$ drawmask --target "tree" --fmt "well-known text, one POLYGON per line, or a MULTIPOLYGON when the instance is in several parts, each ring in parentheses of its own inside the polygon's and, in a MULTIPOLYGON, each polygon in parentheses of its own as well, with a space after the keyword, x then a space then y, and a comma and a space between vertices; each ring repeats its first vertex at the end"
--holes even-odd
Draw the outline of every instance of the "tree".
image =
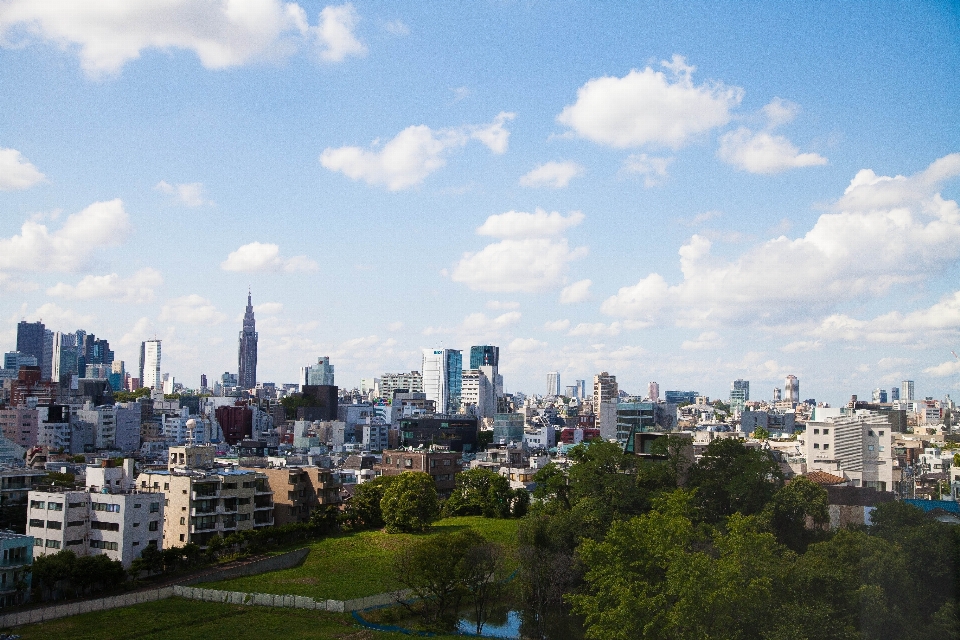
POLYGON ((750 515, 759 513, 783 485, 784 479, 778 465, 767 452, 746 447, 743 440, 732 438, 720 438, 711 442, 699 461, 690 468, 687 479, 687 487, 697 489, 695 501, 702 510, 706 521, 717 522, 734 513, 750 515))
POLYGON ((396 480, 397 476, 382 476, 370 481, 357 485, 352 496, 347 500, 342 517, 343 525, 350 530, 373 529, 382 528, 385 524, 381 508, 381 502, 388 486, 396 480))
POLYGON ((776 492, 764 509, 763 516, 780 543, 797 552, 805 551, 807 545, 818 537, 825 525, 829 523, 828 498, 826 491, 820 486, 801 475, 776 492), (808 517, 815 529, 807 529, 808 517))
POLYGON ((131 574, 135 577, 141 573, 145 572, 148 576, 152 574, 162 572, 164 563, 163 554, 155 545, 147 545, 143 550, 139 557, 135 558, 131 564, 131 574))
POLYGON ((444 515, 451 516, 480 515, 492 518, 508 518, 511 514, 511 502, 514 495, 508 479, 489 469, 475 468, 456 474, 456 487, 444 506, 444 515))
POLYGON ((425 472, 414 471, 401 473, 385 490, 380 505, 382 515, 387 531, 391 533, 404 532, 423 532, 440 516, 440 506, 435 484, 433 478, 425 472))

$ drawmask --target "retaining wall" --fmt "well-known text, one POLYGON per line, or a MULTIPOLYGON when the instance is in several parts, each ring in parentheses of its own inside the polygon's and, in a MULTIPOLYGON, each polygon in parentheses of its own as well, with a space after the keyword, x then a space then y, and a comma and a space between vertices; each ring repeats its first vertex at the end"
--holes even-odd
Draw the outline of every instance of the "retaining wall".
POLYGON ((301 564, 309 553, 310 548, 304 548, 239 565, 211 570, 178 583, 182 585, 190 585, 208 582, 226 580, 291 568, 301 564))

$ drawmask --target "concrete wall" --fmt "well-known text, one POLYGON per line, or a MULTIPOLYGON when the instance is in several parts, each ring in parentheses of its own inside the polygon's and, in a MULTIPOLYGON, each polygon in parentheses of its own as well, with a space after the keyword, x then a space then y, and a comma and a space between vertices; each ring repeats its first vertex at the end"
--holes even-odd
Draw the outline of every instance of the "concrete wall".
POLYGON ((291 568, 301 564, 309 553, 309 548, 304 548, 247 563, 208 571, 179 583, 183 585, 190 585, 207 582, 226 580, 291 568))

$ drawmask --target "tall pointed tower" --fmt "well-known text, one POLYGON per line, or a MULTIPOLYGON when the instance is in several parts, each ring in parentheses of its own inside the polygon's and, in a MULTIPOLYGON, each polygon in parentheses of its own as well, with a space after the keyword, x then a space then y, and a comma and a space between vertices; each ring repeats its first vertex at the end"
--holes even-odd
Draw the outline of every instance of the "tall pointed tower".
POLYGON ((239 335, 238 362, 238 386, 243 389, 251 389, 256 387, 257 379, 256 371, 257 367, 257 351, 258 335, 255 328, 255 320, 251 294, 248 289, 248 299, 243 321, 242 329, 239 335))

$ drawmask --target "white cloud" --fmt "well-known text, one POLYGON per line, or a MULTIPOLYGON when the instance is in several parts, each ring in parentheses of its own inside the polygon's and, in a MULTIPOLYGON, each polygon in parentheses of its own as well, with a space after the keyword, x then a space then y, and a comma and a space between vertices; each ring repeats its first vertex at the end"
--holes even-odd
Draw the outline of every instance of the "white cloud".
POLYGON ((534 213, 511 211, 501 214, 493 214, 475 231, 480 235, 491 236, 501 238, 538 238, 561 235, 571 228, 580 225, 585 217, 581 211, 574 211, 564 216, 555 211, 548 213, 542 209, 537 208, 534 213))
POLYGON ((559 319, 561 320, 549 321, 544 324, 544 328, 548 331, 555 331, 559 332, 566 331, 570 325, 570 321, 567 319, 559 319))
POLYGON ((540 350, 546 347, 548 343, 531 338, 516 338, 509 344, 508 351, 512 353, 527 353, 540 350))
POLYGON ((184 183, 173 185, 161 180, 155 187, 155 189, 169 195, 173 195, 181 202, 187 206, 192 207, 196 207, 215 204, 211 201, 207 200, 203 197, 203 184, 198 182, 192 183, 184 183))
POLYGON ((259 316, 278 315, 283 311, 284 303, 274 302, 267 302, 254 305, 254 313, 259 316))
POLYGON ((779 324, 785 319, 815 315, 849 299, 880 297, 896 285, 919 282, 953 265, 960 256, 960 210, 956 202, 943 200, 936 191, 942 181, 960 174, 960 153, 935 161, 930 168, 910 178, 879 178, 861 170, 837 205, 840 211, 822 214, 811 230, 795 240, 782 236, 752 247, 737 258, 725 259, 711 255, 711 241, 696 234, 679 250, 682 281, 673 286, 655 272, 607 299, 600 309, 610 315, 651 322, 669 321, 689 325, 755 322, 763 324, 779 324))
POLYGON ((588 279, 584 279, 574 283, 562 289, 560 296, 560 304, 570 304, 582 302, 589 297, 589 291, 592 281, 588 279))
POLYGON ((860 341, 864 340, 877 343, 900 343, 914 340, 919 336, 930 338, 942 335, 951 336, 960 331, 960 290, 944 297, 932 306, 905 313, 893 311, 869 320, 861 320, 842 314, 833 314, 823 319, 818 326, 810 331, 812 335, 835 340, 860 341))
POLYGON ((79 313, 69 309, 65 309, 53 303, 45 303, 34 311, 32 314, 28 314, 24 319, 28 321, 43 321, 47 328, 53 330, 73 330, 77 327, 90 326, 95 320, 95 316, 87 314, 79 313))
POLYGON ((138 271, 128 278, 122 278, 116 273, 101 276, 87 275, 76 284, 72 286, 61 282, 47 290, 47 295, 76 299, 103 299, 127 303, 143 303, 152 301, 155 296, 154 288, 162 285, 163 279, 160 272, 151 268, 145 268, 138 271))
POLYGON ((159 317, 160 321, 168 321, 183 324, 210 325, 218 324, 226 320, 226 315, 217 310, 211 301, 196 294, 192 294, 187 296, 171 299, 162 307, 159 317))
POLYGON ((571 248, 566 238, 553 238, 568 229, 581 223, 585 216, 579 212, 572 212, 565 217, 556 212, 549 213, 538 208, 534 214, 514 211, 490 216, 477 230, 477 234, 504 238, 499 242, 488 245, 477 253, 465 253, 452 272, 451 280, 465 284, 475 290, 505 292, 529 292, 542 291, 562 284, 569 263, 586 255, 588 251, 586 247, 571 248))
POLYGON ((681 349, 688 350, 702 351, 707 350, 714 350, 724 347, 724 342, 718 333, 713 331, 701 333, 696 340, 686 340, 681 345, 681 349))
POLYGON ((960 374, 960 361, 955 359, 953 360, 947 361, 935 366, 924 369, 924 373, 926 373, 936 377, 946 377, 960 374))
POLYGON ((819 350, 822 346, 822 342, 818 340, 813 341, 809 340, 803 340, 801 341, 793 341, 781 347, 781 351, 788 352, 786 353, 812 351, 819 350))
POLYGON ((520 178, 519 185, 529 187, 549 187, 557 189, 566 187, 573 178, 582 174, 584 170, 582 166, 572 161, 559 162, 550 161, 535 168, 520 178))
POLYGON ((16 45, 15 36, 45 40, 67 50, 78 49, 82 68, 92 77, 118 73, 126 62, 138 58, 145 49, 182 49, 194 52, 207 69, 221 69, 266 59, 275 59, 294 51, 297 40, 306 35, 309 29, 305 12, 299 5, 272 0, 167 0, 163 2, 75 2, 71 0, 12 0, 0 5, 0 40, 16 45))
POLYGON ((27 271, 56 271, 67 272, 76 271, 86 266, 92 257, 106 247, 116 246, 122 243, 130 233, 129 217, 120 199, 93 203, 80 212, 68 217, 59 229, 52 231, 44 224, 34 221, 23 222, 20 234, 9 238, 0 238, 0 269, 27 271))
POLYGON ((469 88, 465 86, 457 87, 451 89, 454 95, 454 102, 458 102, 472 95, 473 91, 469 88))
POLYGON ((460 324, 453 328, 435 327, 428 327, 422 332, 425 336, 448 334, 454 334, 464 341, 486 337, 492 338, 498 336, 502 330, 515 325, 520 321, 522 314, 517 311, 511 311, 492 318, 483 313, 473 313, 466 316, 460 324))
POLYGON ((682 56, 674 55, 670 62, 660 62, 671 76, 648 67, 641 71, 633 70, 623 78, 603 77, 591 80, 578 89, 577 102, 564 108, 556 120, 589 140, 619 148, 626 148, 650 145, 679 148, 696 135, 726 124, 730 119, 730 110, 739 104, 743 95, 742 89, 717 83, 694 85, 691 76, 696 67, 688 66, 682 56))
POLYGON ((501 301, 493 300, 487 302, 486 305, 487 308, 493 310, 511 310, 520 308, 520 303, 515 301, 501 301))
POLYGON ((786 137, 765 132, 754 133, 745 127, 741 127, 736 130, 725 134, 721 138, 717 156, 723 161, 747 172, 761 174, 770 174, 779 173, 792 168, 826 165, 829 160, 815 153, 801 153, 786 137))
POLYGON ((653 157, 646 154, 632 154, 623 163, 622 171, 626 173, 635 173, 644 176, 644 185, 648 188, 656 186, 666 180, 669 174, 667 170, 669 166, 673 161, 673 158, 653 157))
POLYGON ((319 24, 316 28, 317 37, 321 47, 320 58, 327 62, 341 62, 348 56, 364 56, 367 52, 367 47, 356 38, 354 31, 359 20, 359 15, 351 2, 338 6, 327 6, 321 11, 319 24))
POLYGON ((797 104, 775 97, 771 102, 764 106, 761 110, 767 121, 767 128, 773 129, 790 122, 794 119, 799 112, 799 107, 797 104))
MULTIPOLYGON (((25 159, 18 150, 7 148, 0 148, 0 191, 9 191, 27 189, 44 180, 45 176, 32 164, 25 159)), ((2 21, 0 21, 0 28, 2 28, 2 21)))
POLYGON ((221 263, 221 268, 226 271, 249 272, 299 272, 316 271, 319 267, 315 261, 304 256, 296 256, 289 258, 281 257, 278 244, 254 242, 242 246, 229 254, 226 260, 221 263))
POLYGON ((722 212, 714 210, 710 210, 696 215, 690 220, 680 220, 681 224, 690 227, 699 225, 710 220, 718 218, 722 216, 722 212))
POLYGON ((320 163, 326 169, 341 173, 354 180, 363 180, 371 185, 383 185, 393 192, 421 184, 429 175, 446 165, 446 155, 449 150, 465 146, 470 139, 477 139, 496 153, 503 153, 507 147, 509 132, 503 126, 505 121, 513 118, 514 114, 503 112, 497 116, 491 124, 437 130, 433 130, 425 125, 409 126, 380 148, 376 140, 370 149, 353 146, 325 149, 320 156, 320 163))
POLYGON ((615 321, 609 325, 602 323, 580 323, 575 327, 569 331, 567 335, 572 336, 614 336, 619 335, 621 328, 621 323, 615 321))
POLYGON ((0 291, 4 291, 20 293, 37 290, 40 286, 36 283, 16 278, 4 273, 0 272, 0 291))
POLYGON ((409 35, 410 31, 409 27, 403 21, 399 20, 390 21, 384 24, 384 28, 390 33, 401 36, 409 35))

